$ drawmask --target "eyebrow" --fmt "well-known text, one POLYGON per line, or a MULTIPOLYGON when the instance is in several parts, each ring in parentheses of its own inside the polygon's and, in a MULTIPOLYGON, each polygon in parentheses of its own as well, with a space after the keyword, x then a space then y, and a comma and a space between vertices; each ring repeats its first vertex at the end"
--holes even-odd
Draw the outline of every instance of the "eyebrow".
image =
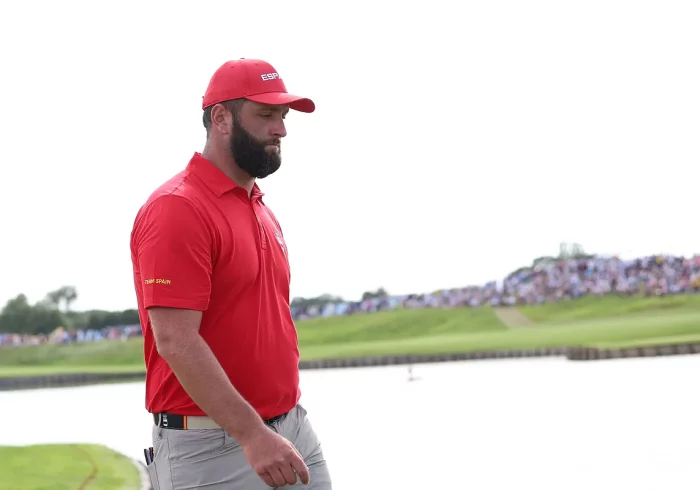
POLYGON ((264 105, 259 108, 259 112, 270 111, 274 112, 281 113, 284 115, 288 114, 290 110, 290 106, 280 105, 264 105))

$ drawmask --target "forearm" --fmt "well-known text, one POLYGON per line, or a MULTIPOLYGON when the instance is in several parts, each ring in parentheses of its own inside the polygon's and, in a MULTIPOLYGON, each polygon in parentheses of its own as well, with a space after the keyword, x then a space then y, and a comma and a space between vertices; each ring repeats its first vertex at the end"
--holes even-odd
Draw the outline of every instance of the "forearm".
POLYGON ((248 435, 264 427, 262 419, 246 400, 241 396, 230 382, 210 348, 199 334, 194 334, 186 338, 172 339, 167 347, 159 348, 159 352, 169 365, 185 390, 197 405, 209 416, 232 436, 240 441, 246 439, 248 435))

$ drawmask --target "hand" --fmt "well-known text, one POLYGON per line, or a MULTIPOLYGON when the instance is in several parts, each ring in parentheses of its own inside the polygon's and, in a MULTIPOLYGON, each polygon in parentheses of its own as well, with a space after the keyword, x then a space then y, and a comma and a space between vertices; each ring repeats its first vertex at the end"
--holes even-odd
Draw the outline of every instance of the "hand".
POLYGON ((264 425, 240 443, 249 463, 254 470, 265 482, 270 487, 281 487, 295 484, 297 480, 297 474, 303 484, 308 484, 310 480, 309 471, 302 458, 292 443, 264 425))

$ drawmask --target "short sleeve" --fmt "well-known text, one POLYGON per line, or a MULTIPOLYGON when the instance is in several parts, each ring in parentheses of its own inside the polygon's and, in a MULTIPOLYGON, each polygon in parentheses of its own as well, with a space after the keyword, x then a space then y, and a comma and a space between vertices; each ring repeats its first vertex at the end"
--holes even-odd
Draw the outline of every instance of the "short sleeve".
POLYGON ((191 202, 182 197, 174 195, 166 195, 159 197, 144 208, 135 223, 132 235, 132 253, 135 267, 141 280, 144 307, 148 308, 156 306, 189 309, 203 311, 208 307, 211 291, 212 261, 212 246, 213 234, 204 217, 191 202))

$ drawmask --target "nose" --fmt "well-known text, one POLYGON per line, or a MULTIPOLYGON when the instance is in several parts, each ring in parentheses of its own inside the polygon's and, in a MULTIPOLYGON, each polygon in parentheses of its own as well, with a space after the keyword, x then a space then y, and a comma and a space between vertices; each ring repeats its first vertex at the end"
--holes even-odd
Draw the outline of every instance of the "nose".
POLYGON ((275 138, 282 138, 286 136, 287 132, 284 120, 280 118, 281 119, 277 119, 271 128, 271 136, 275 138))

